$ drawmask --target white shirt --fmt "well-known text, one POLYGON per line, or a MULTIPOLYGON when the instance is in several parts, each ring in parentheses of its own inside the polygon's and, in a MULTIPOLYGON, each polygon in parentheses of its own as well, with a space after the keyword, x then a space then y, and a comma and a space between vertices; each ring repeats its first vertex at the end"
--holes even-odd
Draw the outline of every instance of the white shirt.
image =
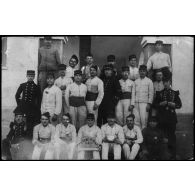
POLYGON ((43 92, 43 96, 41 106, 41 113, 49 112, 51 116, 55 114, 58 115, 61 113, 62 105, 62 93, 61 91, 57 86, 53 85, 53 86, 49 88, 47 87, 43 92))
POLYGON ((72 66, 67 66, 65 73, 65 76, 69 78, 74 77, 74 71, 79 69, 75 67, 75 68, 70 67, 72 66))
POLYGON ((134 81, 139 78, 139 69, 137 67, 133 67, 129 66, 129 79, 134 81))
POLYGON ((154 90, 153 83, 149 78, 145 77, 144 79, 138 78, 135 82, 135 102, 138 103, 148 103, 152 104, 154 94, 154 90))
POLYGON ((95 102, 98 106, 100 105, 104 96, 104 86, 103 81, 96 76, 97 77, 91 78, 90 78, 86 81, 87 91, 94 93, 98 93, 98 96, 95 102))

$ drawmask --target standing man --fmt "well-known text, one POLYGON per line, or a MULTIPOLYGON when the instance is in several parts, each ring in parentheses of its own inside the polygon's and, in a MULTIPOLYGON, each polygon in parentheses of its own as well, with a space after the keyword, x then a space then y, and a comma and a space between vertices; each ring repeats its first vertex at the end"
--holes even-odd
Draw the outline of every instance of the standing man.
POLYGON ((175 110, 175 109, 179 109, 183 106, 182 105, 179 95, 179 91, 175 91, 171 89, 171 77, 167 77, 169 78, 164 78, 163 82, 164 84, 164 90, 157 92, 155 101, 158 108, 158 119, 160 128, 163 129, 165 135, 168 140, 168 145, 170 152, 172 156, 173 161, 176 157, 176 137, 175 133, 177 121, 177 116, 175 110))
POLYGON ((113 150, 114 156, 114 160, 120 160, 121 158, 121 146, 124 142, 124 136, 123 129, 120 125, 116 124, 114 113, 113 115, 112 113, 107 116, 107 123, 101 127, 102 135, 102 160, 108 160, 108 154, 110 150, 113 150))
POLYGON ((147 68, 149 75, 149 76, 153 81, 156 70, 161 69, 163 73, 163 76, 167 77, 167 75, 169 75, 172 70, 171 66, 171 62, 169 54, 162 52, 163 46, 163 41, 161 40, 157 40, 155 44, 156 51, 148 60, 147 64, 147 68))
POLYGON ((104 68, 103 74, 101 78, 104 84, 104 96, 99 108, 98 113, 98 118, 97 123, 99 127, 100 127, 107 122, 107 117, 109 113, 115 113, 115 107, 117 104, 119 100, 119 98, 121 94, 121 88, 118 80, 114 74, 113 76, 113 66, 111 65, 105 65, 104 68))
POLYGON ((100 146, 102 142, 101 131, 98 126, 95 125, 95 118, 94 114, 90 113, 87 116, 87 124, 81 127, 78 133, 78 158, 79 160, 83 160, 86 159, 85 156, 86 151, 92 151, 93 155, 93 160, 100 160, 100 154, 99 152, 100 146))
POLYGON ((39 88, 34 82, 35 75, 35 71, 33 70, 27 70, 27 82, 20 84, 20 85, 16 93, 15 97, 18 107, 19 105, 22 111, 26 116, 27 130, 27 136, 31 138, 32 138, 33 132, 33 127, 37 124, 39 123, 41 115, 40 117, 41 95, 41 93, 39 88), (22 93, 22 97, 21 99, 21 95, 22 93))
POLYGON ((50 116, 51 115, 47 112, 45 113, 43 113, 41 117, 41 123, 38 125, 34 127, 33 135, 33 139, 32 142, 34 146, 34 148, 32 156, 32 160, 52 160, 54 157, 54 142, 55 128, 53 125, 49 124, 50 116))
POLYGON ((58 122, 59 116, 61 112, 62 108, 62 93, 60 89, 55 85, 54 84, 54 74, 52 73, 48 73, 47 78, 47 85, 48 83, 47 89, 46 87, 43 93, 43 96, 41 106, 41 113, 49 112, 49 113, 51 117, 51 123, 56 126, 58 122))
POLYGON ((139 69, 137 67, 137 59, 136 55, 130 55, 129 58, 129 73, 130 71, 129 78, 130 80, 134 81, 139 78, 139 69))
POLYGON ((74 71, 78 69, 77 64, 78 66, 79 61, 77 56, 76 55, 72 55, 69 61, 69 66, 67 66, 66 71, 66 75, 65 73, 66 77, 71 78, 72 78, 73 81, 74 77, 74 71))
POLYGON ((68 85, 73 83, 72 78, 68 77, 65 76, 66 65, 62 64, 60 65, 59 66, 59 78, 56 79, 54 84, 61 89, 62 93, 62 110, 61 114, 64 115, 62 114, 68 113, 68 109, 65 101, 65 91, 68 85))
POLYGON ((79 128, 85 124, 85 123, 87 112, 85 101, 85 99, 87 91, 87 87, 86 85, 82 83, 82 73, 80 70, 76 70, 74 73, 74 83, 73 83, 69 85, 68 86, 66 90, 65 95, 66 104, 69 109, 69 111, 72 121, 73 125, 77 128, 77 132, 79 128))
MULTIPOLYGON (((90 53, 86 55, 86 60, 85 58, 86 64, 86 65, 81 68, 82 73, 83 77, 83 82, 85 83, 88 78, 90 78, 90 67, 95 64, 94 63, 93 55, 90 53)), ((97 73, 98 78, 100 75, 100 70, 98 66, 97 73)))
POLYGON ((120 96, 120 99, 116 107, 116 113, 117 123, 122 126, 124 126, 126 123, 126 118, 129 114, 133 112, 135 101, 135 86, 134 82, 129 79, 128 80, 129 72, 129 68, 128 66, 124 66, 123 68, 122 66, 122 79, 119 80, 119 81, 121 88, 122 92, 120 96))
POLYGON ((123 127, 125 137, 125 141, 124 142, 123 147, 125 158, 125 159, 130 160, 134 160, 136 157, 140 149, 140 145, 143 141, 143 138, 141 130, 138 126, 134 125, 134 121, 135 117, 133 114, 130 114, 126 119, 126 123, 127 125, 123 127))
POLYGON ((90 77, 86 82, 87 89, 86 100, 86 104, 88 113, 93 113, 95 116, 95 123, 97 123, 98 112, 98 108, 100 105, 104 96, 104 88, 102 80, 97 77, 97 73, 98 67, 93 65, 93 66, 90 67, 90 77))
POLYGON ((54 75, 56 80, 58 73, 58 65, 61 64, 60 56, 59 55, 58 50, 52 47, 52 40, 49 36, 44 39, 44 46, 39 49, 39 54, 38 52, 39 59, 38 72, 39 70, 38 80, 40 85, 41 91, 42 93, 45 88, 47 84, 46 81, 46 77, 48 72, 52 72, 54 75))
POLYGON ((134 111, 136 122, 135 120, 135 124, 139 125, 142 131, 147 125, 148 117, 151 106, 151 105, 153 101, 154 92, 153 85, 152 81, 148 78, 146 76, 147 72, 147 68, 145 65, 141 65, 139 68, 140 79, 139 77, 135 82, 135 107, 134 111))

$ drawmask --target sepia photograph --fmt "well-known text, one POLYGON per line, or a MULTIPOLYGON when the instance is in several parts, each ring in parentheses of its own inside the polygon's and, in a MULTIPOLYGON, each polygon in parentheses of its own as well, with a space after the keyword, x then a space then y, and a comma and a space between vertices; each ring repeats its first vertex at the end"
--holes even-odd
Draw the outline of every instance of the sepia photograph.
POLYGON ((110 35, 45 35, 11 36, 1 35, 1 161, 88 161, 92 160, 99 161, 184 161, 194 160, 194 36, 180 36, 110 35))

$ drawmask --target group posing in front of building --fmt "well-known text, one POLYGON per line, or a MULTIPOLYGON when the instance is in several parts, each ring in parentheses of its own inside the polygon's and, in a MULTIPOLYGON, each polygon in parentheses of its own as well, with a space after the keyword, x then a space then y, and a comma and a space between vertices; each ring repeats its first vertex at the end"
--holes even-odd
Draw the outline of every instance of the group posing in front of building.
POLYGON ((31 139, 34 146, 31 158, 33 160, 71 160, 75 159, 82 160, 88 159, 101 160, 106 160, 111 159, 118 160, 122 159, 131 160, 137 159, 144 160, 165 160, 176 159, 176 138, 175 134, 177 119, 175 109, 179 109, 182 105, 179 96, 179 91, 175 91, 171 87, 172 74, 170 56, 162 52, 163 42, 159 40, 155 43, 157 52, 149 58, 147 65, 141 65, 137 68, 137 59, 135 55, 129 55, 129 64, 120 68, 117 66, 115 56, 110 54, 107 58, 107 63, 101 70, 99 66, 95 65, 92 53, 86 56, 86 65, 79 69, 76 68, 79 62, 78 58, 75 54, 71 58, 68 66, 61 64, 57 51, 51 47, 51 40, 46 39, 44 47, 40 49, 39 54, 40 63, 38 69, 38 85, 34 84, 35 71, 31 70, 27 70, 27 82, 20 85, 16 93, 16 97, 17 107, 14 111, 15 115, 15 121, 10 123, 10 131, 5 139, 2 143, 4 156, 8 159, 13 159, 13 148, 17 147, 20 142, 26 138, 31 139))

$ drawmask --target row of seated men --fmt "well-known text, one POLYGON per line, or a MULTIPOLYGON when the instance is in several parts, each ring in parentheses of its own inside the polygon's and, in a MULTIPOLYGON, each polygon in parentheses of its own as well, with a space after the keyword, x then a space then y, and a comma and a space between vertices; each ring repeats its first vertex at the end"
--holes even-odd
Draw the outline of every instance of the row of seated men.
POLYGON ((26 128, 24 120, 24 115, 18 106, 15 111, 15 121, 10 123, 10 131, 6 138, 2 143, 3 159, 12 160, 80 160, 106 160, 110 159, 119 160, 130 160, 138 159, 141 160, 167 160, 171 157, 165 141, 162 132, 157 125, 157 121, 156 117, 150 117, 149 126, 142 131, 138 125, 137 127, 134 123, 135 116, 132 114, 126 117, 126 125, 123 127, 117 124, 115 119, 115 115, 113 114, 108 115, 107 119, 107 123, 102 126, 101 129, 95 124, 95 116, 91 113, 88 114, 86 124, 80 128, 77 135, 75 126, 71 124, 71 119, 69 114, 64 114, 63 113, 61 123, 56 126, 50 124, 50 113, 45 113, 41 115, 41 123, 35 126, 34 128, 32 141, 27 141, 26 136, 26 128))

